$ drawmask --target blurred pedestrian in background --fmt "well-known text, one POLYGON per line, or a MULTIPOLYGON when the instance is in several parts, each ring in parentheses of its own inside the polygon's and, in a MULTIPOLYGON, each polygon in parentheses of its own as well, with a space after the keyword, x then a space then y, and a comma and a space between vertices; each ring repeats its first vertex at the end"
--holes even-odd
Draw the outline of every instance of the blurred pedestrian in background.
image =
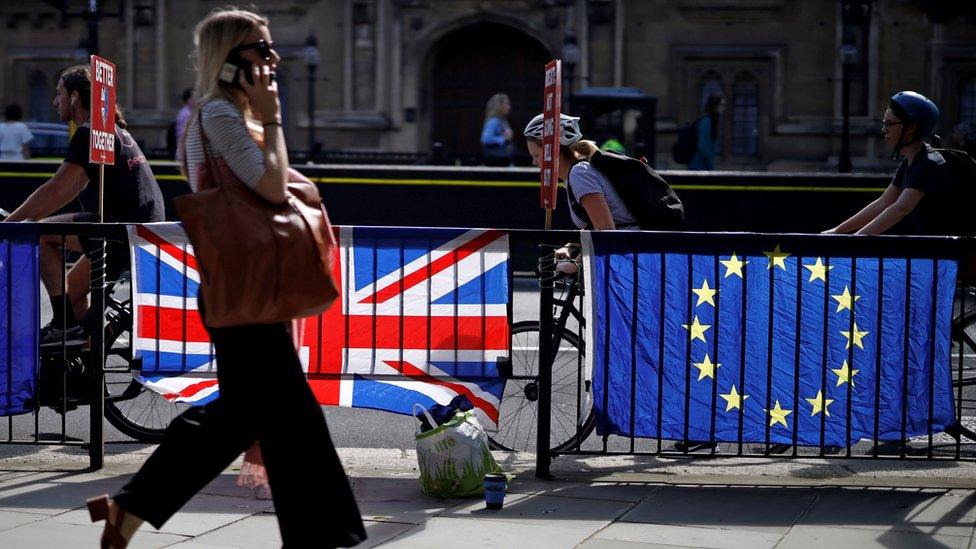
POLYGON ((484 124, 481 139, 483 150, 484 163, 488 166, 511 166, 513 151, 512 143, 513 133, 507 119, 511 109, 511 103, 509 97, 503 93, 497 93, 490 98, 487 104, 484 124))
POLYGON ((182 148, 180 145, 186 130, 187 124, 195 106, 195 102, 193 98, 193 88, 187 88, 182 92, 181 97, 183 104, 177 115, 176 119, 169 127, 167 133, 167 143, 170 158, 174 158, 178 162, 182 162, 182 148))
POLYGON ((720 124, 720 118, 724 111, 726 104, 723 94, 717 92, 710 95, 706 102, 703 115, 696 123, 697 148, 689 164, 689 170, 701 170, 710 171, 715 169, 715 159, 719 150, 720 124))
POLYGON ((0 126, 0 160, 22 160, 31 156, 28 143, 34 138, 27 125, 20 121, 22 117, 22 108, 15 103, 7 106, 4 112, 5 120, 0 126))
POLYGON ((600 146, 600 150, 607 152, 612 152, 623 155, 627 154, 626 148, 615 136, 611 136, 600 146))
POLYGON ((976 158, 976 142, 971 137, 972 124, 961 122, 954 126, 948 144, 950 148, 961 150, 976 158))

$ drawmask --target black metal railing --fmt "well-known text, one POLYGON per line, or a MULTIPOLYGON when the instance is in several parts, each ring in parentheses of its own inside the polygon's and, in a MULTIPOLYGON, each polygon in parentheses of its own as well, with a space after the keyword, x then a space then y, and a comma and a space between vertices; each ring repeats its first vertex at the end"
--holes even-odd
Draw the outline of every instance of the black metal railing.
MULTIPOLYGON (((581 346, 577 402, 593 401, 594 419, 583 403, 577 409, 576 431, 566 445, 551 444, 549 454, 635 454, 689 456, 765 456, 976 460, 975 436, 965 414, 972 414, 976 313, 971 287, 965 282, 974 239, 931 237, 856 237, 782 234, 638 233, 595 233, 590 266, 592 317, 575 329, 574 338, 583 341, 586 329, 594 347, 581 346), (706 274, 717 293, 710 316, 711 341, 677 341, 675 335, 688 337, 691 322, 698 323, 694 290, 703 291, 699 274, 706 274), (722 263, 736 251, 740 261, 762 262, 727 281, 722 263), (737 389, 719 388, 719 374, 732 375, 722 362, 732 365, 737 389), (786 401, 774 396, 774 378, 792 389, 786 401), (746 396, 750 373, 754 373, 759 402, 746 396), (591 378, 583 375, 582 355, 588 353, 594 366, 591 378), (820 329, 799 324, 819 309, 820 329), (832 330, 848 334, 847 347, 839 351, 832 330), (843 303, 848 311, 842 323, 828 314, 843 303), (823 288, 810 290, 814 264, 823 288), (896 334, 885 328, 892 318, 903 319, 896 334), (874 350, 869 365, 861 355, 861 345, 874 350), (697 364, 692 349, 712 355, 697 364), (812 372, 818 377, 812 390, 805 385, 812 372), (853 381, 857 380, 874 378, 869 388, 853 381), (783 270, 773 264, 774 257, 783 258, 783 270), (845 365, 828 363, 835 354, 845 365)), ((550 324, 556 341, 569 329, 559 307, 585 308, 575 280, 565 285, 561 306, 540 315, 542 324, 550 324)))
MULTIPOLYGON (((2 363, 7 385, 2 396, 6 420, 0 424, 0 443, 16 444, 83 446, 88 449, 90 467, 96 469, 102 467, 104 452, 103 416, 106 402, 105 361, 107 346, 117 342, 118 316, 109 316, 106 323, 106 310, 122 309, 120 302, 105 293, 112 291, 116 281, 106 281, 106 249, 119 250, 119 246, 105 248, 105 242, 127 242, 125 227, 120 225, 99 225, 83 223, 2 223, 0 227, 0 250, 4 279, 0 293, 0 302, 6 306, 2 337, 7 350, 2 363), (83 256, 80 252, 70 250, 78 236, 86 239, 91 268, 89 290, 92 299, 88 317, 79 320, 85 328, 85 341, 69 341, 66 331, 42 346, 37 335, 47 292, 42 291, 40 255, 41 246, 60 251, 59 266, 64 274, 83 256), (81 417, 86 407, 88 412, 86 423, 81 417)), ((64 298, 61 315, 73 315, 71 303, 64 298)), ((67 295, 68 276, 62 276, 60 294, 67 295)), ((113 256, 112 261, 128 261, 113 256)))
MULTIPOLYGON (((501 419, 519 423, 504 410, 513 390, 519 392, 519 403, 533 408, 533 421, 522 448, 537 451, 536 475, 547 477, 552 457, 568 454, 639 454, 696 456, 735 455, 976 460, 967 418, 974 411, 972 388, 976 383, 976 300, 966 282, 957 283, 955 272, 964 275, 974 248, 973 239, 922 237, 850 237, 788 234, 631 233, 592 233, 596 243, 584 268, 603 269, 604 279, 592 275, 586 288, 582 276, 557 272, 551 253, 554 247, 581 238, 576 231, 509 231, 511 272, 534 271, 539 290, 539 320, 514 324, 512 355, 497 368, 510 387, 501 404, 501 419), (668 342, 663 327, 668 316, 677 334, 689 334, 677 324, 694 324, 694 290, 703 290, 693 268, 700 263, 717 291, 712 333, 730 330, 738 346, 723 348, 717 338, 704 344, 715 360, 703 382, 735 369, 740 393, 732 430, 720 433, 725 404, 736 397, 714 383, 695 400, 697 379, 710 366, 695 367, 690 341, 679 349, 668 342), (761 339, 743 328, 758 297, 770 311, 800 319, 813 304, 824 313, 815 320, 828 327, 827 307, 838 307, 839 283, 856 291, 845 298, 851 314, 829 325, 854 337, 862 329, 860 311, 880 328, 889 317, 918 319, 918 325, 903 321, 897 334, 878 328, 863 340, 876 350, 868 363, 856 356, 853 344, 841 350, 848 369, 827 363, 828 330, 817 330, 817 342, 799 328, 779 332, 772 313, 759 317, 761 339), (739 380, 746 379, 748 352, 760 356, 762 371, 752 402, 765 414, 757 431, 741 403, 749 398, 739 380), (808 372, 815 371, 822 394, 809 404, 821 410, 814 426, 802 432, 797 421, 805 395, 800 390, 808 372), (741 292, 737 294, 723 272, 733 250, 745 261, 771 262, 742 272, 741 292), (790 371, 788 401, 771 396, 774 377, 790 371), (818 262, 823 286, 816 294, 802 291, 818 262), (791 421, 770 424, 768 410, 791 407, 791 421), (790 252, 784 259, 793 272, 781 271, 764 251, 790 252), (791 348, 789 368, 783 370, 772 347, 791 348), (898 382, 897 403, 882 400, 882 387, 898 382), (871 408, 867 423, 855 421, 855 408, 867 405, 871 408), (535 266, 521 263, 530 253, 549 258, 535 266), (816 348, 814 370, 800 354, 816 348), (730 352, 739 356, 723 368, 718 365, 730 352), (905 283, 888 283, 896 267, 905 283), (520 356, 532 366, 513 368, 513 361, 520 356), (944 417, 946 398, 951 399, 951 422, 944 417), (952 368, 951 380, 940 377, 946 363, 952 368), (897 411, 897 420, 887 421, 889 404, 897 411), (831 387, 831 373, 847 381, 831 387), (656 325, 650 336, 635 328, 656 325), (659 398, 647 399, 651 387, 659 398), (693 415, 703 405, 708 413, 693 415), (584 299, 596 305, 588 311, 584 299), (611 395, 610 387, 625 387, 611 395)), ((104 330, 94 329, 88 350, 62 344, 36 355, 41 388, 22 411, 34 413, 8 417, 2 443, 88 445, 92 466, 100 465, 104 438, 99 428, 103 414, 115 425, 137 425, 145 409, 130 406, 146 397, 146 388, 132 377, 142 366, 132 354, 131 302, 125 282, 107 281, 105 307, 93 316, 104 319, 104 330), (88 405, 89 441, 71 435, 72 415, 88 405), (89 351, 93 347, 105 351, 108 367, 89 351), (60 425, 59 433, 47 433, 51 425, 60 425)), ((11 333, 14 315, 40 315, 39 286, 33 285, 32 308, 18 308, 13 292, 20 282, 39 275, 36 268, 15 273, 16 243, 34 246, 41 234, 56 235, 64 245, 70 234, 126 241, 125 225, 0 224, 0 260, 7 266, 0 288, 6 332, 6 403, 13 401, 13 353, 18 334, 11 333)), ((310 381, 350 381, 358 375, 407 379, 402 367, 364 372, 327 371, 320 357, 311 356, 310 381)), ((380 314, 365 314, 376 338, 380 314)), ((431 382, 451 382, 453 377, 424 372, 431 382)), ((308 327, 325 337, 324 318, 308 327)), ((61 267, 69 267, 76 258, 63 252, 61 267)), ((377 233, 377 244, 388 250, 392 245, 377 233)), ((444 348, 456 354, 462 350, 457 341, 444 348)), ((401 339, 408 334, 401 322, 397 332, 401 339)), ((372 278, 380 274, 374 257, 372 278)))

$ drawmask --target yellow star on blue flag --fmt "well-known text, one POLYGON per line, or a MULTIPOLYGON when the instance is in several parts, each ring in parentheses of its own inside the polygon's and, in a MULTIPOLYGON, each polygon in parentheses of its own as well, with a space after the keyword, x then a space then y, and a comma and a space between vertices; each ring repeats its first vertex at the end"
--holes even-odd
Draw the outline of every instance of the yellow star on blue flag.
POLYGON ((841 334, 847 339, 847 343, 844 349, 850 349, 852 342, 857 348, 864 349, 862 339, 870 333, 867 331, 860 331, 855 321, 853 322, 853 331, 841 331, 841 334))
POLYGON ((853 311, 853 304, 860 299, 861 295, 852 295, 849 290, 849 287, 845 285, 843 292, 840 294, 830 296, 839 303, 836 312, 840 312, 846 309, 853 311))
POLYGON ((737 258, 736 254, 734 252, 728 260, 720 260, 719 262, 727 268, 724 277, 726 278, 734 274, 740 276, 738 277, 743 278, 743 267, 748 264, 748 261, 743 261, 737 258))
POLYGON ((704 279, 701 288, 693 288, 692 291, 699 298, 695 306, 699 306, 705 303, 715 306, 714 297, 718 290, 709 287, 707 279, 704 279))
POLYGON ((682 325, 689 333, 690 340, 700 339, 702 342, 706 342, 704 335, 705 331, 709 329, 712 325, 701 324, 696 314, 691 325, 685 324, 682 325))
POLYGON ((810 271, 810 276, 808 282, 813 282, 818 279, 826 282, 826 273, 830 270, 834 268, 834 266, 828 266, 823 263, 822 258, 818 257, 814 264, 804 264, 803 266, 810 271))
POLYGON ((781 250, 781 247, 778 243, 772 251, 764 251, 763 253, 768 257, 769 261, 766 269, 770 269, 775 266, 787 271, 785 260, 790 254, 781 250))

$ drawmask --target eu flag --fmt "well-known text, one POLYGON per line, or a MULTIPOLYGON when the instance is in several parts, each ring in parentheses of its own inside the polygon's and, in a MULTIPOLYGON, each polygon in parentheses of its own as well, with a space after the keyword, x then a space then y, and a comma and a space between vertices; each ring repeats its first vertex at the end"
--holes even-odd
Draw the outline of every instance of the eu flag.
POLYGON ((682 440, 848 446, 863 438, 896 441, 941 430, 955 422, 951 385, 950 330, 957 261, 949 256, 907 257, 903 254, 823 253, 839 239, 793 236, 776 243, 775 237, 708 235, 684 238, 679 245, 664 244, 660 235, 641 233, 593 233, 583 233, 591 325, 587 357, 591 364, 598 433, 682 440))
POLYGON ((39 347, 38 337, 39 317, 39 290, 38 247, 36 235, 13 234, 0 239, 0 416, 33 412, 39 347))

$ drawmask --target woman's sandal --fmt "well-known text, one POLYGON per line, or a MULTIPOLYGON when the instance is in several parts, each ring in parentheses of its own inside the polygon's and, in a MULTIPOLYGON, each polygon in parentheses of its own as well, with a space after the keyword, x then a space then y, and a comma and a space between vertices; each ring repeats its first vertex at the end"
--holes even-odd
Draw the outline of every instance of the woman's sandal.
POLYGON ((94 522, 105 520, 106 524, 100 542, 101 549, 125 549, 129 541, 121 534, 121 524, 124 517, 124 511, 116 518, 117 522, 113 523, 110 519, 110 499, 107 494, 87 500, 87 506, 91 520, 94 522))

